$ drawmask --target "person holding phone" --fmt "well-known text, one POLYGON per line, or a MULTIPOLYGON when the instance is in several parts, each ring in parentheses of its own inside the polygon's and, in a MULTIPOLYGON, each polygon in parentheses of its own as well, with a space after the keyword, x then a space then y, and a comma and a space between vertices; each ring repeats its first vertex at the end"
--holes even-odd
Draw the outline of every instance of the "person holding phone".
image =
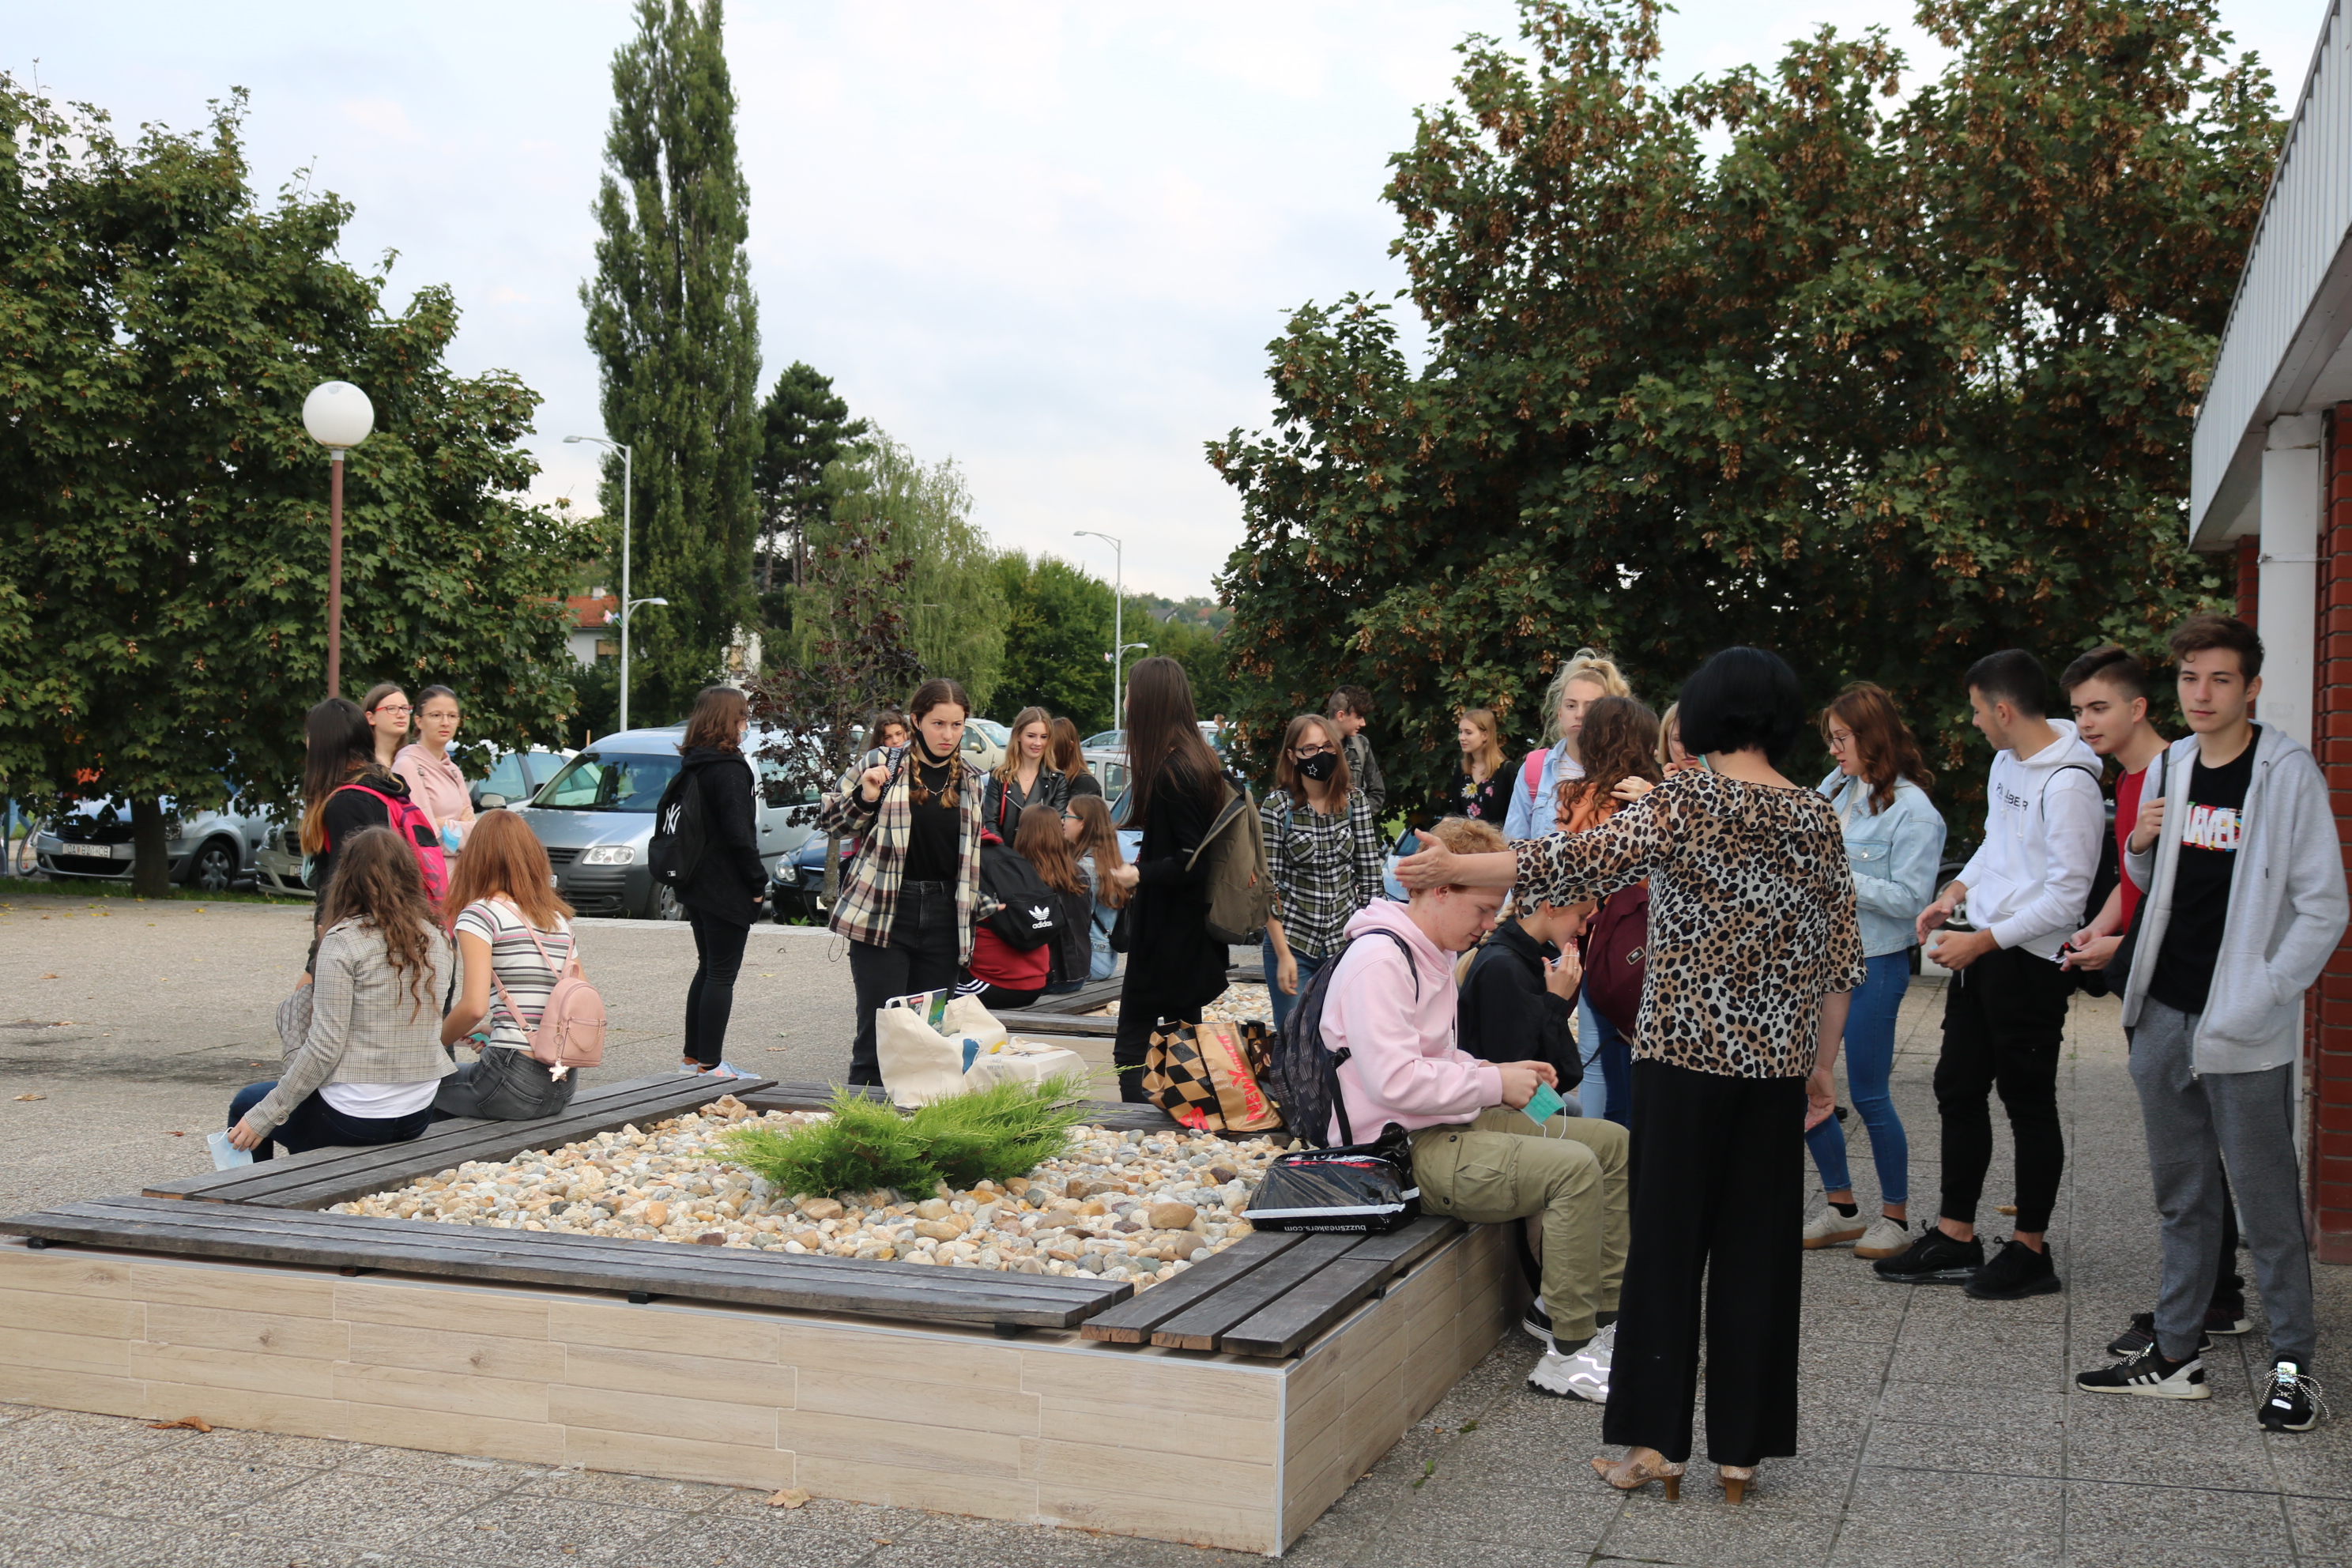
MULTIPOLYGON (((1494 927, 1506 896, 1503 888, 1423 885, 1404 903, 1377 899, 1354 915, 1327 991, 1321 1029, 1326 1048, 1348 1054, 1337 1071, 1350 1128, 1366 1142, 1391 1125, 1409 1133, 1413 1173, 1426 1211, 1479 1224, 1507 1224, 1539 1215, 1543 1238, 1540 1298, 1530 1305, 1521 1325, 1546 1347, 1528 1383, 1537 1393, 1602 1402, 1609 1396, 1610 1333, 1616 1321, 1626 1258, 1629 1135, 1613 1123, 1563 1115, 1556 1068, 1547 1060, 1486 1061, 1460 1048, 1453 958, 1494 927)), ((1450 816, 1428 830, 1423 840, 1465 859, 1507 849, 1493 825, 1450 816)), ((1336 1113, 1329 1140, 1340 1137, 1336 1113)))

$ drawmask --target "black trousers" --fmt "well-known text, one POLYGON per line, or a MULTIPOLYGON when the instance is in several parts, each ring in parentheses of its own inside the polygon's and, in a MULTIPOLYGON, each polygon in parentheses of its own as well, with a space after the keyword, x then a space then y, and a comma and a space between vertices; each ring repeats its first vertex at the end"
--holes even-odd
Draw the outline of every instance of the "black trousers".
POLYGON ((1717 1464, 1745 1465, 1796 1452, 1804 1178, 1804 1087, 1802 1079, 1738 1079, 1641 1058, 1633 1064, 1631 1237, 1603 1431, 1609 1443, 1652 1447, 1675 1463, 1690 1458, 1702 1335, 1701 1290, 1705 1283, 1708 1458, 1717 1464))
POLYGON ((876 1040, 876 1012, 890 997, 951 987, 958 978, 962 937, 952 888, 946 881, 902 883, 898 894, 888 944, 876 944, 852 940, 848 945, 857 1020, 848 1079, 850 1085, 881 1085, 876 1040))
POLYGON ((2058 1061, 2074 981, 2053 963, 2019 949, 1994 951, 1954 975, 1948 987, 1942 1050, 1933 1079, 1941 1123, 1942 1217, 1973 1225, 1993 1150, 1989 1096, 1997 1089, 2007 1113, 2015 1147, 2015 1230, 2032 1233, 2047 1231, 2065 1163, 2063 1135, 2054 1097, 2058 1061))
POLYGON ((750 927, 688 910, 688 918, 698 954, 698 966, 687 990, 683 1057, 707 1068, 718 1067, 722 1059, 736 981, 739 977, 750 927))

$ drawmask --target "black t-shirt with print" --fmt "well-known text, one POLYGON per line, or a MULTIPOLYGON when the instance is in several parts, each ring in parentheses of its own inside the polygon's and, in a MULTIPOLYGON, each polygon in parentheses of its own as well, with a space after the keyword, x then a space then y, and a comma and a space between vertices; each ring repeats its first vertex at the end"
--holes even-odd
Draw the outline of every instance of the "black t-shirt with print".
POLYGON ((2206 1006, 2224 929, 2232 875, 2243 834, 2242 814, 2257 747, 2252 738, 2238 757, 2217 769, 2199 762, 2193 766, 2185 800, 2168 803, 2165 832, 2178 836, 2179 850, 2169 921, 2147 993, 2152 998, 2186 1014, 2200 1014, 2206 1006))
MULTIPOLYGON (((908 752, 907 763, 911 778, 918 778, 931 795, 928 805, 910 801, 911 826, 907 857, 902 874, 903 880, 952 883, 958 879, 961 860, 962 820, 960 805, 947 805, 945 797, 952 773, 952 763, 929 764, 919 747, 908 752)), ((967 773, 961 787, 972 788, 972 777, 967 773)))

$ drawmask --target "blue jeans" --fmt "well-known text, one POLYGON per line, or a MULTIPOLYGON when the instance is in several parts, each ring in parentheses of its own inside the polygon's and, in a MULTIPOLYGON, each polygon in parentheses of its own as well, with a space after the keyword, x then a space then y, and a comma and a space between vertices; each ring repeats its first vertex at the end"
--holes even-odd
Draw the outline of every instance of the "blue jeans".
POLYGON ((1633 1074, 1629 1042, 1580 994, 1578 1001, 1579 1041, 1586 1078, 1579 1091, 1583 1103, 1603 1105, 1602 1118, 1631 1130, 1633 1074))
MULTIPOLYGON (((1852 994, 1842 1049, 1853 1106, 1869 1133, 1882 1205, 1907 1204, 1907 1137, 1891 1100, 1889 1086, 1898 1010, 1910 979, 1908 952, 1900 951, 1869 958, 1865 983, 1852 994)), ((1832 1116, 1806 1135, 1826 1192, 1852 1189, 1843 1123, 1832 1116)))
MULTIPOLYGON (((1297 999, 1297 994, 1284 994, 1277 983, 1278 961, 1270 937, 1262 940, 1262 963, 1269 995, 1275 1029, 1279 1030, 1286 1016, 1297 999)), ((1293 948, 1292 954, 1297 969, 1298 994, 1303 994, 1308 981, 1326 962, 1325 958, 1309 956, 1293 948)))
MULTIPOLYGON (((331 1107, 317 1091, 294 1105, 284 1122, 270 1131, 252 1152, 257 1162, 273 1159, 273 1144, 282 1144, 290 1155, 322 1147, 383 1144, 408 1141, 421 1135, 434 1120, 431 1107, 397 1118, 378 1119, 352 1117, 331 1107)), ((277 1086, 276 1079, 247 1085, 232 1098, 226 1126, 233 1131, 247 1113, 261 1103, 277 1086)))

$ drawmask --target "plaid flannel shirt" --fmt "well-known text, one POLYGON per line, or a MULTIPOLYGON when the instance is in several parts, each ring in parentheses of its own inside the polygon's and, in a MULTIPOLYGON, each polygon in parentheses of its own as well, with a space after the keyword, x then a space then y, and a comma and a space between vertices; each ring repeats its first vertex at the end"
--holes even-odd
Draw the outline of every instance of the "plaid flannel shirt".
POLYGON ((1382 892, 1382 858, 1373 809, 1363 790, 1349 788, 1347 811, 1322 815, 1277 788, 1259 806, 1270 878, 1274 890, 1272 915, 1281 922, 1286 943, 1295 954, 1323 959, 1345 943, 1348 921, 1382 892))
MULTIPOLYGON (((854 773, 881 763, 892 772, 877 803, 866 805, 855 775, 845 781, 846 787, 822 798, 817 821, 819 830, 864 840, 830 918, 830 929, 852 940, 885 947, 889 942, 913 823, 906 747, 873 752, 854 773)), ((958 802, 962 819, 960 852, 961 873, 954 887, 959 923, 959 964, 969 966, 979 897, 980 850, 986 775, 966 760, 958 802)))

